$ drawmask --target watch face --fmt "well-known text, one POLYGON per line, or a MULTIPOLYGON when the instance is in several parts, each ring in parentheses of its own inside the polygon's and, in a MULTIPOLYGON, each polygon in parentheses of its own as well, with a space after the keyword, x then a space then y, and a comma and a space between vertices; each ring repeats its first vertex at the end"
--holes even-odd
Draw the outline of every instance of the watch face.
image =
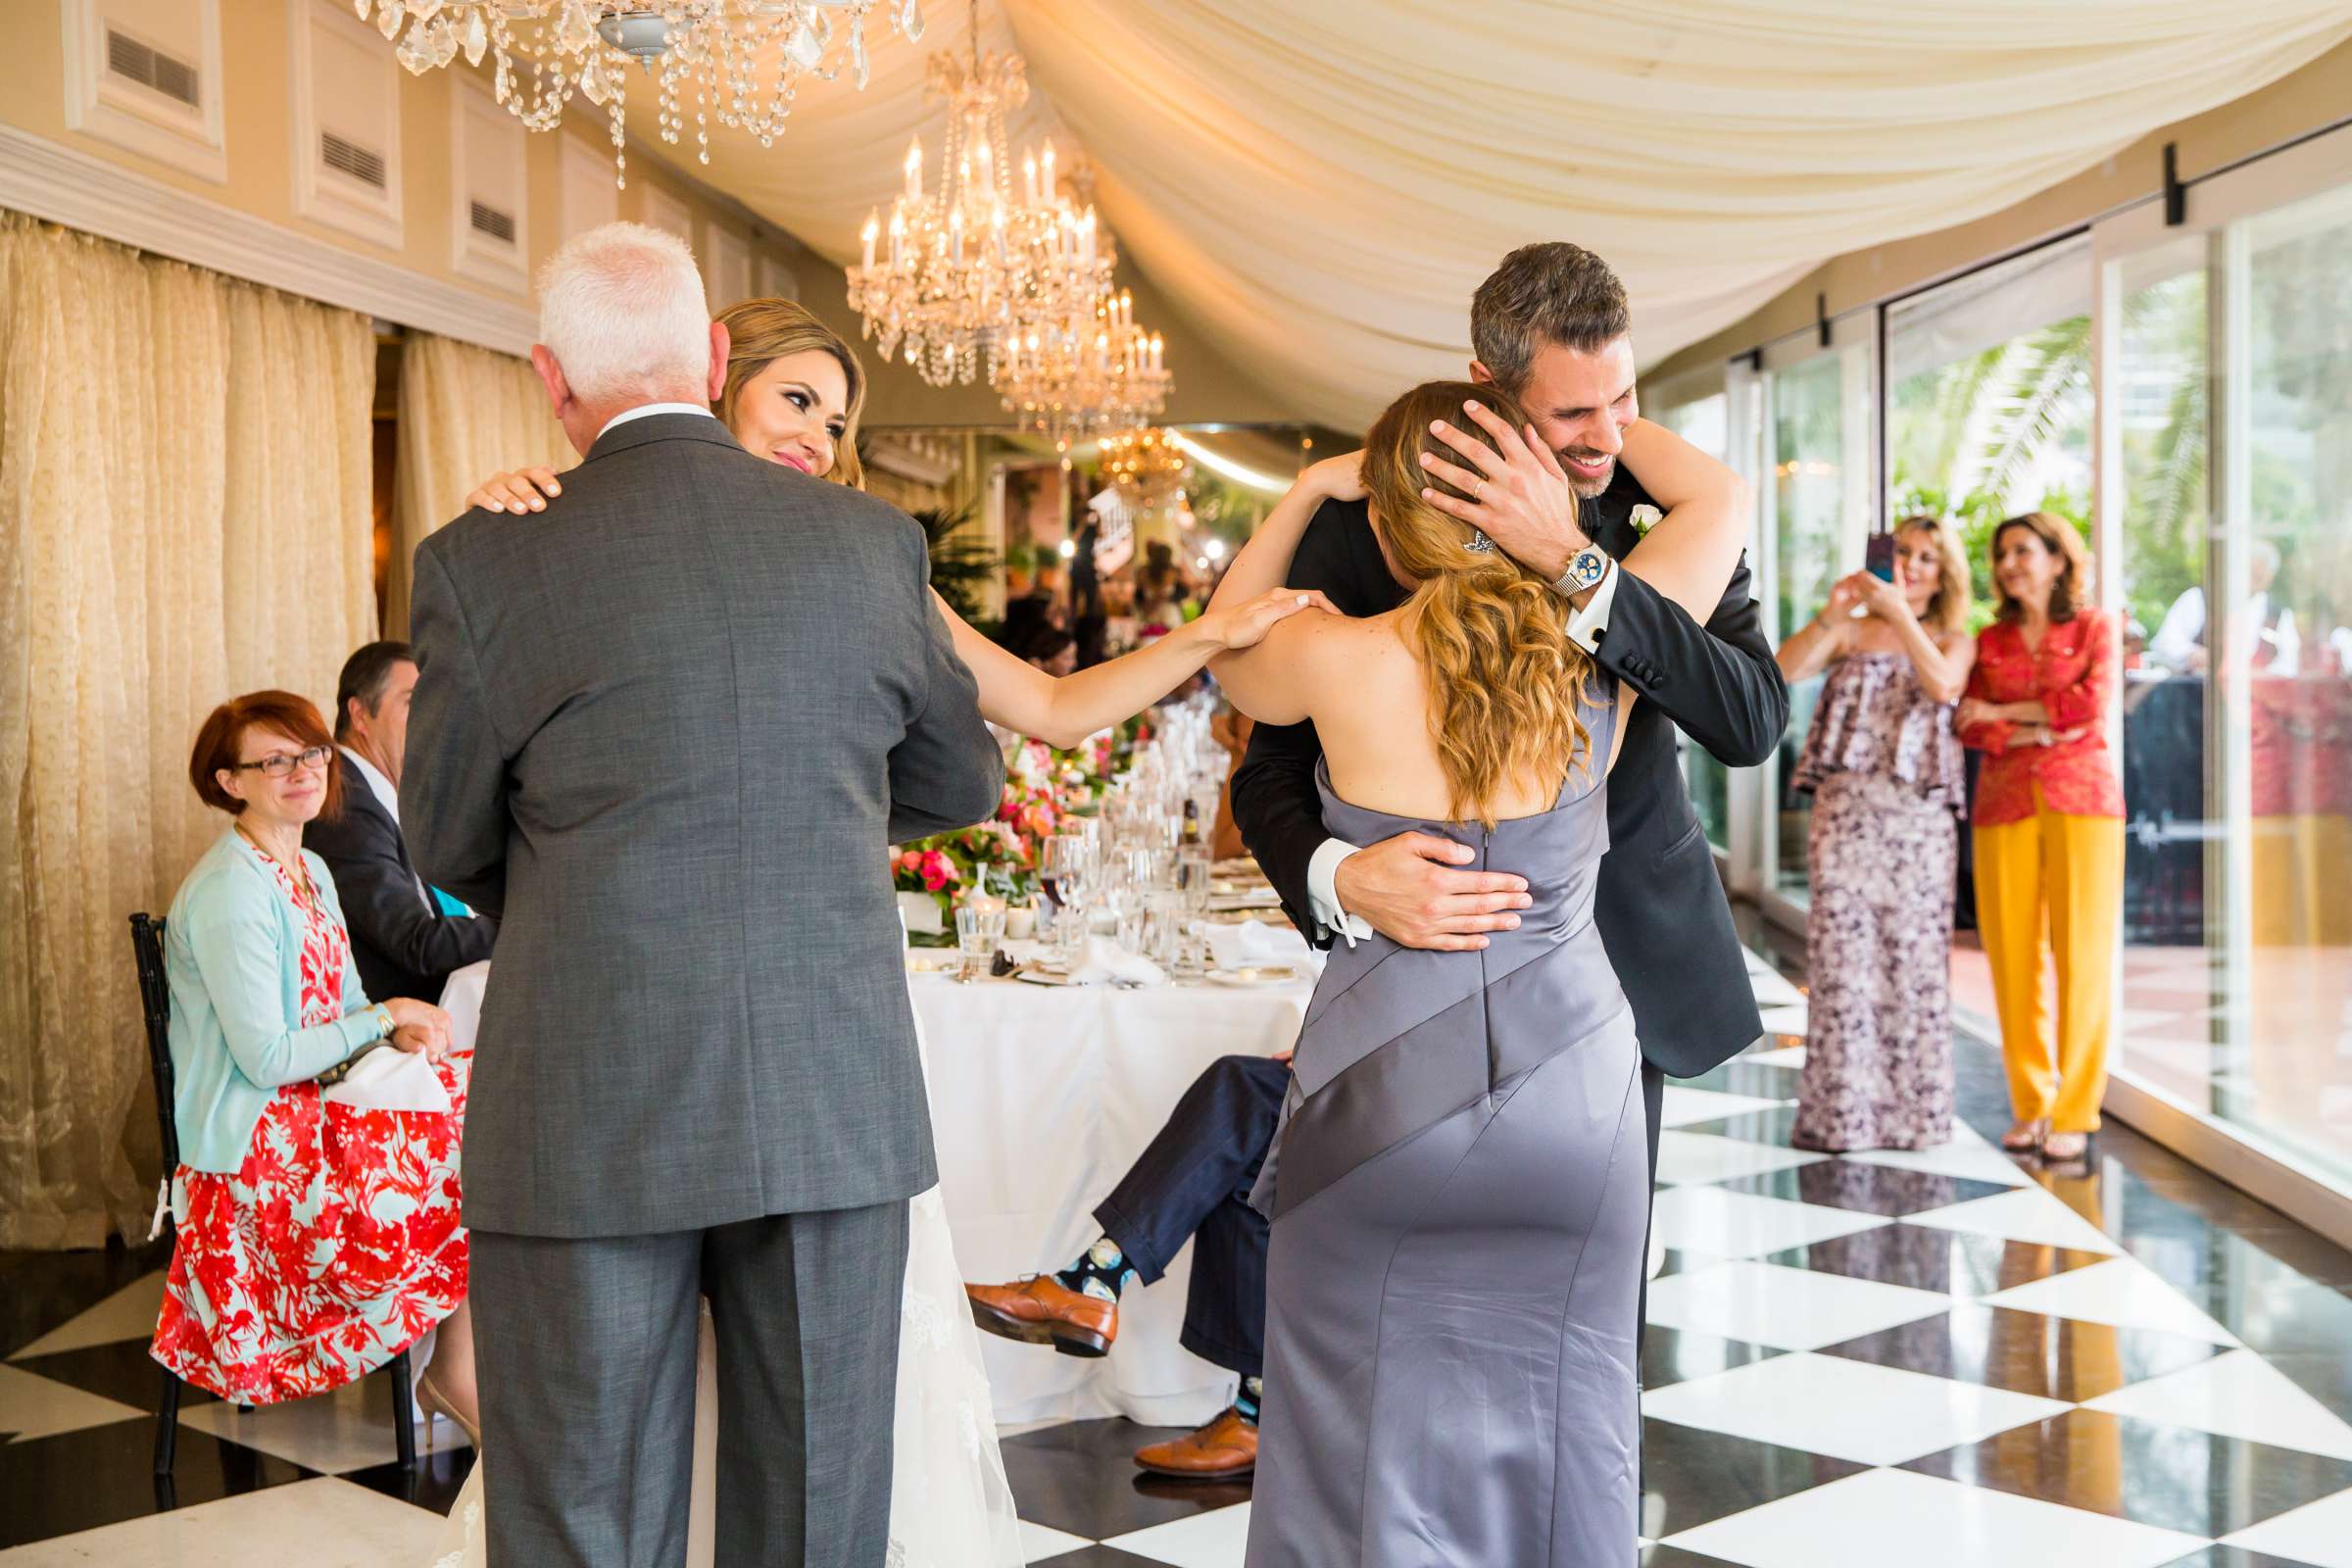
POLYGON ((1597 552, 1588 550, 1578 555, 1571 564, 1571 570, 1580 585, 1591 586, 1598 583, 1603 571, 1602 560, 1597 552))

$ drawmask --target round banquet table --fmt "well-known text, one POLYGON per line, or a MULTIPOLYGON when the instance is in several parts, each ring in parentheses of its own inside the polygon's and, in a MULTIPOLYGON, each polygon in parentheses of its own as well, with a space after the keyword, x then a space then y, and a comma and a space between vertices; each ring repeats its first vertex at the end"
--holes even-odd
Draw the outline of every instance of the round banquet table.
MULTIPOLYGON (((1219 1055, 1275 1054, 1294 1044, 1312 988, 1309 979, 1248 989, 1197 984, 1141 989, 1049 987, 1003 979, 960 986, 938 972, 909 975, 913 1004, 926 1037, 932 1112, 944 1199, 958 1263, 968 1281, 999 1282, 1061 1265, 1100 1234, 1091 1212, 1150 1142, 1192 1081, 1219 1055)), ((1235 1379, 1178 1345, 1192 1257, 1189 1244, 1155 1287, 1129 1289, 1122 1299, 1120 1335, 1109 1356, 1093 1360, 1058 1355, 1049 1348, 980 1335, 997 1416, 1001 1424, 1118 1414, 1152 1425, 1198 1425, 1229 1403, 1235 1379)), ((490 965, 483 962, 453 973, 441 1001, 461 1048, 473 1045, 490 965)))

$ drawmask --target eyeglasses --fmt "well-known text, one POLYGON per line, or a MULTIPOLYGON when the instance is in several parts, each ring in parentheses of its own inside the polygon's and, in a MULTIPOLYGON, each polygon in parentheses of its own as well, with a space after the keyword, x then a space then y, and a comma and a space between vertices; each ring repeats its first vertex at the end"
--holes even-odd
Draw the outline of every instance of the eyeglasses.
POLYGON ((332 750, 326 746, 315 746, 296 754, 274 753, 262 759, 235 763, 234 771, 259 770, 270 778, 285 778, 298 767, 311 768, 323 767, 332 750))

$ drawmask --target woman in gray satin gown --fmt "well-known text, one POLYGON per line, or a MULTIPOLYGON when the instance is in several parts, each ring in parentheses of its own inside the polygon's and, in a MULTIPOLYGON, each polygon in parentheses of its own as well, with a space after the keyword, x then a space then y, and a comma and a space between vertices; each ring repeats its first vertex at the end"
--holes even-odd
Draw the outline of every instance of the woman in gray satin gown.
MULTIPOLYGON (((1329 832, 1360 846, 1414 830, 1470 846, 1476 866, 1524 875, 1530 905, 1477 951, 1413 951, 1377 936, 1335 947, 1300 1034, 1283 1127, 1253 1199, 1272 1216, 1265 1390, 1248 1568, 1629 1567, 1637 1556, 1639 1423, 1635 1335, 1647 1222, 1647 1165, 1635 1021, 1592 921, 1595 875, 1607 843, 1605 788, 1624 696, 1564 634, 1570 608, 1468 526, 1420 498, 1433 473, 1455 497, 1484 490, 1473 473, 1421 466, 1420 452, 1455 456, 1426 433, 1473 396, 1495 410, 1476 462, 1495 483, 1515 466, 1569 483, 1518 410, 1493 388, 1440 382, 1405 395, 1368 433, 1361 473, 1385 558, 1413 595, 1397 612, 1357 620, 1302 613, 1216 670, 1237 705, 1263 723, 1315 722, 1326 751, 1320 783, 1329 832)), ((1714 603, 1738 556, 1740 485, 1728 471, 1654 425, 1626 428, 1626 461, 1669 514, 1630 560, 1655 587, 1714 603)))

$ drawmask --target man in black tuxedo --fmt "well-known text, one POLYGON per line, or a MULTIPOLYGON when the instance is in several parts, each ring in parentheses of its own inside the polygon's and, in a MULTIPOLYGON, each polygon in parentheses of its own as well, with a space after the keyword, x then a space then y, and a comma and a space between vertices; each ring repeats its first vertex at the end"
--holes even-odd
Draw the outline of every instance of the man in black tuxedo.
MULTIPOLYGON (((1478 527, 1575 606, 1568 633, 1638 695, 1608 785, 1609 852, 1601 862, 1594 919, 1640 1027, 1653 1178, 1664 1077, 1700 1075, 1754 1042, 1763 1033, 1724 892, 1678 765, 1675 726, 1730 766, 1755 765, 1777 746, 1788 718, 1788 692, 1765 638, 1743 560, 1705 625, 1616 564, 1641 537, 1636 509, 1656 509, 1615 457, 1637 413, 1629 311, 1622 283, 1596 255, 1555 241, 1514 250, 1478 291, 1472 306, 1473 380, 1502 387, 1528 409, 1569 478, 1565 485, 1529 455, 1497 475, 1469 467, 1470 437, 1451 439, 1465 463, 1441 474, 1477 498, 1463 503, 1434 491, 1435 504, 1478 527)), ((1375 930, 1407 948, 1483 948, 1485 932, 1515 926, 1525 884, 1513 875, 1458 870, 1475 853, 1437 837, 1408 833, 1369 847, 1332 840, 1322 823, 1314 770, 1323 749, 1311 725, 1258 726, 1232 788, 1236 821, 1294 920, 1317 944, 1375 930)), ((1326 502, 1304 535, 1289 579, 1293 587, 1321 589, 1348 615, 1382 614, 1407 596, 1384 564, 1363 502, 1326 502)))
MULTIPOLYGON (((1473 380, 1503 386, 1534 414, 1571 481, 1565 487, 1532 462, 1496 479, 1460 468, 1445 475, 1480 498, 1474 505, 1432 496, 1549 580, 1576 608, 1569 633, 1639 693, 1608 786, 1611 850, 1602 861, 1594 917, 1640 1027, 1652 1178, 1665 1077, 1703 1074, 1763 1033, 1724 893, 1678 766, 1675 724, 1729 766, 1755 765, 1776 748, 1788 718, 1787 689, 1763 633, 1743 561, 1705 625, 1615 564, 1640 538, 1635 509, 1655 507, 1613 459, 1636 413, 1627 305, 1621 283, 1597 256, 1558 242, 1514 251, 1479 290, 1473 304, 1473 380)), ((1065 1268, 1003 1285, 967 1285, 977 1324, 992 1333, 1083 1355, 1102 1354, 1116 1336, 1118 1295, 1128 1283, 1150 1285, 1188 1238, 1195 1250, 1185 1344, 1243 1378, 1236 1405, 1188 1437, 1140 1450, 1137 1462, 1160 1474, 1222 1481, 1254 1468, 1268 1226, 1246 1199, 1267 1151, 1288 1074, 1282 1062, 1230 1058, 1211 1065, 1102 1207, 1102 1236, 1065 1268)), ((1446 839, 1411 833, 1372 846, 1348 846, 1325 833, 1314 773, 1322 749, 1312 725, 1257 725, 1231 789, 1234 818, 1294 920, 1317 945, 1376 930, 1410 948, 1474 948, 1526 905, 1520 877, 1452 869, 1474 854, 1446 839)), ((1348 615, 1382 614, 1406 598, 1384 563, 1362 501, 1326 503, 1311 521, 1292 566, 1290 586, 1320 589, 1348 615)))
POLYGON ((438 998, 451 971, 491 956, 497 923, 432 892, 412 865, 398 814, 398 785, 404 769, 410 703, 419 670, 408 643, 381 640, 361 648, 348 659, 338 681, 335 736, 349 778, 339 818, 318 820, 305 830, 305 847, 319 854, 335 880, 360 976, 369 997, 438 998))

